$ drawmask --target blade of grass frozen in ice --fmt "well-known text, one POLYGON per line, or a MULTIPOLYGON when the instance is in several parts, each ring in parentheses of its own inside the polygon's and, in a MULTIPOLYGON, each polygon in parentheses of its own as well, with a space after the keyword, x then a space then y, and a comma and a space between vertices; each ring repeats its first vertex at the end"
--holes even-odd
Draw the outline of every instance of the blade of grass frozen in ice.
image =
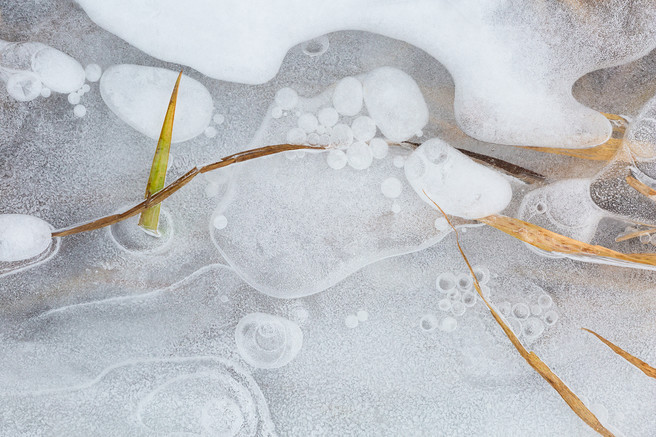
MULTIPOLYGON (((152 164, 145 195, 146 199, 150 198, 154 194, 164 188, 168 164, 177 97, 180 80, 182 75, 182 70, 175 83, 165 117, 152 164)), ((158 203, 142 212, 139 222, 139 226, 147 233, 154 236, 159 236, 158 230, 160 210, 160 204, 158 203)))
POLYGON ((656 378, 656 369, 645 362, 634 356, 625 351, 621 348, 616 345, 590 329, 585 328, 581 328, 581 329, 590 333, 597 337, 597 338, 617 354, 636 367, 648 376, 652 378, 656 378))
POLYGON ((449 225, 453 230, 455 235, 456 245, 472 276, 474 281, 474 287, 493 317, 520 355, 540 376, 552 386, 575 414, 599 434, 606 437, 612 437, 615 435, 611 431, 604 427, 598 419, 569 387, 532 351, 528 351, 502 317, 488 301, 483 294, 481 287, 471 265, 460 244, 458 231, 441 207, 430 198, 424 190, 424 193, 443 215, 449 225))

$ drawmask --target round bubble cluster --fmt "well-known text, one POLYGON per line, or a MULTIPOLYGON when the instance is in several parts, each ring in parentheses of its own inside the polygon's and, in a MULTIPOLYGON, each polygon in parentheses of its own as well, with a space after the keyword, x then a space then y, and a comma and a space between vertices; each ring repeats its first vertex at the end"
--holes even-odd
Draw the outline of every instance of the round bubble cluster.
POLYGON ((547 294, 543 292, 534 303, 520 302, 513 303, 506 301, 496 304, 496 308, 504 317, 515 334, 521 339, 530 343, 539 338, 545 331, 549 327, 555 324, 558 320, 559 316, 556 310, 552 308, 553 304, 553 299, 547 294))
MULTIPOLYGON (((439 325, 440 330, 447 332, 454 330, 457 326, 457 320, 453 317, 458 317, 462 316, 466 313, 467 309, 475 306, 480 298, 475 289, 473 279, 469 271, 458 273, 447 271, 438 275, 435 281, 435 287, 440 293, 440 298, 438 302, 438 310, 451 314, 441 321, 439 325)), ((483 266, 474 266, 473 268, 484 296, 487 298, 491 295, 491 290, 487 284, 491 277, 488 269, 483 266)))
POLYGON ((369 313, 365 310, 361 309, 355 314, 350 314, 345 317, 344 322, 347 327, 352 329, 358 327, 360 323, 365 322, 369 319, 369 313))

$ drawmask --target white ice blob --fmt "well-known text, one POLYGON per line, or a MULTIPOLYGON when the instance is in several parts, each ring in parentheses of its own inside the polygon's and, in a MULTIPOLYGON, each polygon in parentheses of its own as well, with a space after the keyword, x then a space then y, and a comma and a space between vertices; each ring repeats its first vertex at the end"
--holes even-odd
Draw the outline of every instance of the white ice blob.
POLYGON ((460 152, 446 143, 438 139, 432 139, 424 143, 412 153, 405 163, 405 173, 408 181, 420 197, 427 203, 435 208, 432 201, 436 203, 448 214, 470 219, 476 219, 500 212, 509 204, 512 196, 512 190, 508 181, 500 174, 482 165, 476 163, 460 152))
POLYGON ((416 132, 422 129, 428 121, 428 108, 421 92, 417 84, 409 75, 402 71, 391 67, 383 67, 372 71, 366 75, 363 81, 363 95, 367 110, 383 134, 392 141, 404 141, 414 136, 416 132))
POLYGON ((85 71, 86 80, 90 82, 96 82, 101 79, 102 73, 102 68, 97 64, 93 63, 86 66, 84 71, 85 71))
POLYGON ((317 118, 314 114, 310 113, 303 113, 298 119, 298 127, 302 129, 307 133, 314 132, 318 126, 318 122, 317 118))
POLYGON ((72 105, 76 105, 80 103, 81 97, 79 93, 77 92, 73 92, 69 94, 67 98, 69 103, 72 105))
POLYGON ((333 149, 328 152, 326 160, 329 167, 333 169, 337 170, 341 169, 345 167, 348 161, 346 154, 341 150, 337 150, 333 149))
POLYGON ((24 102, 32 100, 41 95, 42 89, 42 83, 36 74, 28 72, 20 72, 10 76, 6 84, 6 88, 9 95, 18 101, 24 102))
POLYGON ((0 217, 0 262, 13 262, 28 259, 36 256, 42 253, 50 246, 52 239, 50 225, 43 220, 33 216, 18 214, 2 214, 0 217))
POLYGON ((350 146, 353 142, 353 133, 351 128, 347 125, 341 123, 336 125, 331 129, 330 136, 330 142, 334 145, 340 147, 346 147, 350 146))
POLYGON ((351 77, 346 77, 339 81, 336 86, 332 98, 333 106, 338 113, 347 116, 353 116, 359 113, 362 108, 363 102, 363 87, 361 82, 357 78, 351 77))
POLYGON ((381 184, 381 191, 385 197, 391 198, 395 198, 399 197, 402 191, 402 184, 400 180, 394 177, 391 177, 384 180, 381 184))
POLYGON ((349 146, 347 150, 346 155, 348 160, 348 164, 353 168, 357 170, 362 170, 366 169, 370 167, 373 161, 373 155, 370 147, 366 143, 362 142, 356 142, 349 146))
MULTIPOLYGON (((178 73, 167 69, 126 64, 113 66, 105 70, 100 82, 101 95, 106 104, 119 118, 138 131, 155 140, 159 138, 164 118, 178 73)), ((213 100, 207 89, 199 82, 183 74, 180 82, 175 115, 175 126, 173 130, 172 142, 180 142, 199 136, 210 123, 213 110, 213 100)))
POLYGON ((264 313, 252 313, 243 317, 239 322, 235 330, 235 339, 237 347, 239 353, 246 362, 256 368, 268 369, 277 368, 284 366, 294 359, 302 347, 303 339, 303 333, 297 324, 285 318, 264 313))
POLYGON ((79 89, 84 83, 85 77, 85 73, 83 68, 79 62, 68 55, 51 47, 45 46, 35 53, 32 60, 32 71, 38 75, 45 86, 56 92, 63 93, 69 93, 79 89))
POLYGON ((275 97, 275 101, 278 106, 279 107, 284 110, 290 110, 296 107, 298 103, 298 95, 296 91, 291 88, 287 87, 281 89, 276 93, 275 97))
POLYGON ((355 138, 361 141, 369 141, 375 136, 376 132, 376 124, 373 119, 367 116, 358 116, 352 123, 351 127, 355 138))
POLYGON ((330 127, 334 126, 337 122, 339 118, 339 113, 332 107, 322 108, 318 113, 318 120, 320 124, 326 127, 330 127))
POLYGON ((374 138, 370 140, 369 144, 372 150, 374 158, 378 159, 382 159, 386 157, 388 153, 389 149, 388 142, 381 138, 374 138))
POLYGON ((78 104, 74 107, 73 111, 75 116, 79 118, 81 118, 85 116, 87 112, 87 110, 85 106, 80 104, 78 104))

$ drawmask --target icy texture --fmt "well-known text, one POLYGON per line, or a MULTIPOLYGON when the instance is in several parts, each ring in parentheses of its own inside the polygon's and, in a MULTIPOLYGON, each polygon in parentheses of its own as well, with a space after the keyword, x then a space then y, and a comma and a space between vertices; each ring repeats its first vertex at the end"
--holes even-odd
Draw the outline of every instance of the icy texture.
MULTIPOLYGON (((465 266, 444 218, 412 191, 402 172, 412 147, 387 145, 380 130, 368 144, 376 158, 366 170, 329 168, 329 153, 345 158, 349 145, 331 145, 331 152, 316 154, 296 152, 203 174, 165 201, 162 225, 172 231, 159 242, 137 238, 134 219, 119 226, 57 239, 42 254, 26 260, 0 263, 0 436, 69 435, 100 436, 233 435, 268 435, 300 436, 317 435, 594 436, 554 391, 522 360, 471 288, 465 266), (239 353, 234 334, 240 319, 257 312, 292 320, 303 332, 303 349, 285 366, 269 370, 254 368, 239 353), (380 185, 388 178, 397 178, 403 186, 398 199, 386 198, 380 185), (311 288, 324 291, 295 299, 276 299, 258 290, 268 289, 297 296, 311 288), (436 290, 436 279, 444 272, 454 275, 452 293, 436 290), (238 270, 215 265, 230 261, 238 270)), ((290 48, 278 76, 268 83, 255 87, 217 81, 184 69, 206 87, 223 119, 214 138, 200 135, 173 148, 168 181, 194 167, 244 149, 282 142, 304 113, 314 114, 321 123, 305 136, 308 142, 325 141, 333 124, 351 128, 356 118, 370 115, 365 104, 355 116, 319 117, 322 110, 331 115, 333 86, 346 76, 363 81, 368 73, 387 65, 409 74, 417 84, 429 109, 429 122, 416 135, 423 140, 437 137, 458 148, 490 155, 544 174, 546 181, 528 184, 513 182, 514 199, 502 213, 517 217, 521 201, 547 192, 564 201, 583 192, 559 181, 592 180, 588 194, 605 212, 591 241, 627 252, 654 252, 653 243, 613 241, 625 228, 653 222, 654 202, 625 184, 632 171, 649 183, 650 162, 625 155, 610 163, 584 160, 483 143, 467 136, 457 127, 453 104, 464 85, 426 52, 399 40, 359 31, 330 33, 330 48, 317 41, 290 48), (284 111, 274 99, 278 90, 292 88, 298 97, 294 109, 284 111)), ((530 350, 538 354, 617 435, 652 437, 656 432, 653 416, 656 385, 579 327, 590 327, 653 365, 656 355, 648 336, 655 316, 653 272, 541 256, 499 230, 480 226, 459 228, 461 242, 488 297, 530 350)), ((88 113, 77 119, 66 94, 20 102, 0 91, 0 214, 20 213, 40 217, 58 228, 119 211, 142 200, 155 142, 118 119, 102 101, 96 82, 75 90, 88 113)), ((1 0, 3 35, 17 41, 41 41, 88 65, 142 64, 179 71, 177 66, 154 59, 97 26, 72 2, 30 2, 1 0)), ((648 121, 635 116, 656 87, 654 53, 635 63, 586 75, 572 91, 582 104, 633 119, 629 133, 643 125, 652 136, 648 121)), ((603 53, 635 49, 652 28, 638 34, 629 29, 645 11, 638 2, 578 2, 580 15, 591 23, 600 39, 613 35, 603 53)), ((468 31, 472 36, 490 26, 523 27, 528 35, 571 15, 556 2, 540 2, 539 19, 529 20, 536 2, 511 3, 468 31)), ((420 9, 402 32, 450 31, 449 8, 458 7, 471 22, 484 4, 430 2, 441 16, 436 19, 420 9)), ((548 35, 570 70, 573 54, 598 39, 577 37, 577 17, 565 28, 548 35)), ((367 8, 396 7, 398 20, 414 12, 412 2, 376 2, 367 8)), ((562 76, 538 71, 548 60, 532 46, 535 79, 562 76)), ((526 62, 514 50, 509 72, 526 76, 526 62)), ((457 56, 465 59, 478 47, 461 38, 457 56)), ((489 87, 501 93, 504 83, 491 75, 489 87)), ((216 61, 222 49, 214 46, 204 55, 216 61)), ((192 52, 179 25, 178 42, 192 52)), ((158 2, 141 2, 129 7, 148 4, 156 14, 158 2)), ((495 101, 476 110, 496 110, 495 101)), ((269 24, 249 28, 253 36, 269 24)), ((206 43, 197 31, 194 45, 206 43)), ((468 58, 469 66, 487 67, 468 58)), ((308 13, 298 23, 316 19, 308 13)), ((256 71, 258 58, 248 60, 256 71)))
POLYGON ((19 214, 4 214, 0 216, 0 262, 11 262, 25 260, 37 256, 46 250, 52 244, 51 230, 51 226, 46 222, 36 217, 19 214))
POLYGON ((406 41, 429 52, 449 69, 457 85, 455 106, 458 123, 466 133, 483 141, 541 146, 584 147, 601 143, 610 135, 610 125, 604 117, 577 102, 571 95, 572 84, 584 73, 639 58, 656 45, 653 23, 656 7, 647 0, 635 2, 629 9, 611 1, 604 5, 557 3, 542 6, 539 2, 511 7, 505 1, 427 2, 421 1, 372 3, 365 0, 355 2, 341 1, 287 2, 259 5, 256 10, 239 0, 185 4, 172 0, 155 4, 120 0, 107 1, 79 0, 80 4, 95 22, 156 58, 189 65, 212 77, 248 83, 261 83, 270 80, 279 68, 285 54, 293 45, 332 31, 354 28, 379 33, 406 41), (222 56, 206 56, 216 51, 222 56), (285 14, 275 13, 281 9, 287 10, 285 14), (153 31, 143 33, 144 26, 153 31))
POLYGON ((235 330, 235 340, 239 353, 246 362, 256 368, 269 369, 278 368, 286 365, 297 356, 302 346, 303 340, 303 333, 297 324, 282 317, 261 313, 253 313, 245 316, 240 320, 235 330))
POLYGON ((505 209, 512 197, 512 189, 508 181, 498 173, 480 164, 474 162, 469 158, 446 143, 438 139, 432 139, 424 143, 413 152, 405 163, 405 174, 408 181, 418 195, 426 202, 434 207, 433 202, 437 203, 445 213, 471 219, 479 218, 498 213, 505 209))
POLYGON ((364 99, 369 113, 383 134, 392 141, 401 141, 408 140, 424 127, 428 120, 428 109, 421 92, 414 80, 404 72, 394 68, 384 67, 375 70, 367 74, 364 79, 363 86, 364 99))
MULTIPOLYGON (((103 73, 100 83, 100 91, 103 99, 107 105, 119 118, 138 131, 155 140, 159 138, 165 114, 178 73, 166 69, 127 64, 112 66, 103 73)), ((183 74, 180 84, 176 108, 172 142, 186 141, 203 133, 211 121, 213 109, 212 97, 201 83, 183 74)))

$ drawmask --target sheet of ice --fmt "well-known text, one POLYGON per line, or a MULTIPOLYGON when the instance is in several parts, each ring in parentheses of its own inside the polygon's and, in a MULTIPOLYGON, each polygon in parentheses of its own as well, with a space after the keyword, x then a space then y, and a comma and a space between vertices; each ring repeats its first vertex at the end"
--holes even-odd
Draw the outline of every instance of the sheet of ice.
POLYGON ((265 313, 251 313, 242 318, 235 329, 235 340, 238 351, 244 360, 253 367, 265 369, 272 369, 282 367, 294 359, 301 349, 303 341, 303 333, 297 324, 285 318, 265 313))
POLYGON ((421 199, 436 209, 432 202, 436 203, 448 214, 470 219, 475 219, 498 213, 507 207, 512 197, 512 189, 509 182, 501 175, 487 167, 477 163, 443 141, 436 139, 432 139, 425 142, 410 155, 405 163, 405 173, 407 180, 421 199))
MULTIPOLYGON (((107 105, 119 118, 138 131, 155 140, 159 138, 165 114, 178 73, 167 69, 125 64, 112 66, 105 70, 100 81, 100 91, 103 99, 107 105)), ((183 75, 178 93, 172 142, 186 141, 203 133, 211 121, 213 110, 213 100, 206 87, 193 78, 183 75)))
POLYGON ((51 226, 46 222, 37 217, 20 214, 2 214, 0 217, 0 262, 12 262, 24 260, 35 257, 45 251, 52 243, 51 230, 51 226))
POLYGON ((538 146, 585 147, 601 143, 611 134, 610 125, 602 115, 580 104, 572 97, 571 88, 576 80, 587 72, 636 59, 656 46, 656 31, 651 25, 656 15, 656 5, 647 0, 638 1, 629 8, 617 7, 614 2, 571 6, 568 2, 534 3, 515 8, 507 7, 506 0, 453 2, 446 0, 431 2, 416 0, 408 2, 330 1, 297 2, 290 0, 253 7, 239 0, 206 1, 183 4, 173 0, 154 3, 125 0, 103 1, 79 0, 80 5, 96 23, 157 58, 189 65, 211 77, 247 83, 265 83, 275 75, 286 53, 293 45, 333 31, 348 29, 365 30, 404 40, 430 53, 449 69, 456 83, 455 111, 459 125, 467 134, 484 141, 538 146), (144 26, 152 31, 143 33, 144 26), (283 8, 287 13, 276 13, 283 8))
POLYGON ((396 142, 408 140, 424 127, 428 121, 428 108, 421 92, 415 81, 406 73, 398 69, 387 67, 383 67, 368 73, 363 80, 363 94, 367 110, 380 130, 389 139, 396 142))
POLYGON ((0 40, 0 76, 6 83, 6 87, 9 94, 18 101, 31 101, 41 94, 42 88, 61 93, 69 93, 77 90, 83 85, 85 77, 84 69, 75 59, 60 51, 47 45, 37 42, 25 42, 13 43, 0 40))

